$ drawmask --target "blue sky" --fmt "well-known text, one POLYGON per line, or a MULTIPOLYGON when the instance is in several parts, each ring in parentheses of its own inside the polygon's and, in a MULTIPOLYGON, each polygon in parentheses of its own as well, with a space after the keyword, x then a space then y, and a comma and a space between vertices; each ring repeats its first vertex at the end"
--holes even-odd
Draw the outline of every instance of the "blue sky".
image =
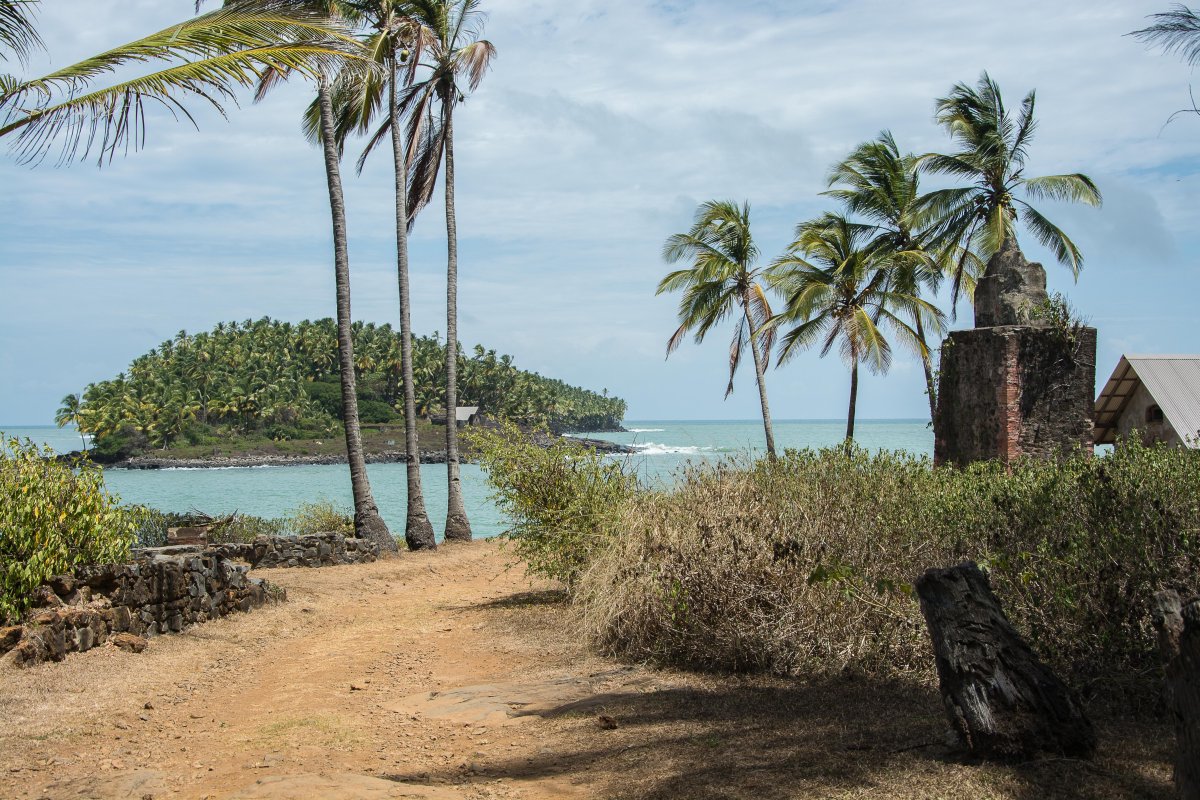
MULTIPOLYGON (((891 0, 609 3, 598 0, 489 0, 488 36, 500 50, 493 71, 456 119, 461 261, 460 336, 514 355, 520 366, 625 397, 633 418, 753 418, 758 412, 752 370, 745 370, 731 399, 724 401, 726 332, 664 359, 665 341, 675 327, 676 298, 655 296, 663 240, 688 227, 697 204, 712 198, 748 199, 764 259, 780 254, 795 223, 831 208, 819 194, 828 165, 885 127, 915 153, 950 147, 932 120, 933 99, 988 69, 1012 104, 1036 87, 1040 124, 1027 174, 1085 171, 1107 197, 1104 209, 1048 206, 1042 209, 1074 237, 1087 261, 1078 284, 1027 236, 1024 250, 1047 264, 1051 282, 1100 330, 1100 381, 1124 352, 1194 352, 1200 252, 1200 117, 1184 116, 1164 127, 1170 113, 1187 105, 1192 69, 1127 37, 1167 0, 1018 0, 1005 4, 891 0)), ((218 321, 268 316, 292 320, 334 315, 328 211, 321 158, 299 135, 299 116, 309 92, 299 85, 221 117, 201 111, 199 132, 160 113, 151 120, 147 148, 99 169, 92 163, 31 168, 0 154, 0 424, 49 423, 60 397, 122 370, 134 357, 181 330, 209 329, 218 321)), ((39 18, 50 52, 29 71, 61 65, 188 17, 193 0, 45 0, 39 18)), ((391 177, 386 159, 375 157, 362 177, 347 177, 355 317, 396 324, 391 177)), ((814 352, 767 375, 776 418, 834 418, 844 416, 849 373, 834 354, 821 361, 814 352)), ((413 246, 416 330, 444 330, 444 229, 438 204, 418 221, 413 246)), ((926 416, 919 363, 899 356, 889 376, 863 380, 858 413, 867 419, 926 416)))

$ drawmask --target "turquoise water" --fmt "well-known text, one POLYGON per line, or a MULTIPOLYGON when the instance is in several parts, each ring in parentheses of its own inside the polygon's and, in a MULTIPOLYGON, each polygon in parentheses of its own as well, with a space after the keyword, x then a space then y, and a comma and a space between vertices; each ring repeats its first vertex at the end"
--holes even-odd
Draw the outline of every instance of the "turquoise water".
MULTIPOLYGON (((107 470, 106 483, 124 502, 140 504, 167 511, 199 510, 214 515, 237 512, 264 517, 283 517, 302 503, 327 500, 348 509, 353 504, 347 467, 343 465, 219 469, 157 470, 107 470)), ((762 455, 763 435, 761 421, 626 421, 627 433, 589 435, 633 446, 639 451, 626 461, 647 482, 660 485, 669 481, 676 470, 689 461, 714 460, 753 453, 762 455)), ((933 434, 925 422, 912 420, 888 421, 861 421, 856 424, 856 441, 868 449, 906 450, 918 454, 932 454, 933 434)), ((395 533, 402 533, 406 508, 405 466, 401 464, 375 464, 368 467, 372 488, 383 517, 395 533)), ((483 472, 473 464, 462 465, 463 496, 476 536, 493 537, 506 528, 492 502, 483 472)), ((777 448, 825 447, 840 444, 845 431, 845 421, 775 421, 777 448)), ((69 428, 0 426, 5 435, 29 438, 63 452, 80 448, 79 434, 69 428)), ((422 465, 423 488, 430 517, 439 529, 446 512, 445 466, 422 465)))

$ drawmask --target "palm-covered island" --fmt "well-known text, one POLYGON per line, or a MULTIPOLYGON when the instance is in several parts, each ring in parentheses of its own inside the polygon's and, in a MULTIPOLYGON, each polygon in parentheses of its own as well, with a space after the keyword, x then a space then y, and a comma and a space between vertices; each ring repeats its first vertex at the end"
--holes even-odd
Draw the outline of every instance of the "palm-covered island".
MULTIPOLYGON (((150 453, 159 458, 198 459, 256 454, 313 456, 345 454, 344 415, 338 367, 337 326, 332 319, 290 323, 266 319, 218 324, 209 332, 179 334, 134 360, 121 375, 89 385, 82 394, 65 397, 57 419, 94 438, 90 456, 104 464, 150 453)), ((458 353, 459 406, 477 407, 481 415, 556 432, 589 432, 619 429, 627 407, 623 400, 517 368, 513 358, 476 345, 470 353, 458 353)), ((403 411, 404 385, 399 334, 389 326, 358 322, 352 327, 357 399, 367 455, 404 449, 403 411)), ((413 390, 422 451, 439 451, 444 433, 445 342, 436 334, 413 339, 413 390)))

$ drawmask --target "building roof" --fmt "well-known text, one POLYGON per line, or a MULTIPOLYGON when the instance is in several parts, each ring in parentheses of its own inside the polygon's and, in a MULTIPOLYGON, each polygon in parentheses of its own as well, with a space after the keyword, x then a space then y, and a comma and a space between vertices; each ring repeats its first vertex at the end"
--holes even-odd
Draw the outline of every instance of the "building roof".
POLYGON ((480 407, 460 407, 462 406, 456 408, 456 422, 469 422, 472 416, 478 413, 480 407))
POLYGON ((1117 423, 1139 385, 1144 386, 1162 410, 1165 418, 1184 440, 1195 437, 1200 430, 1200 355, 1127 355, 1122 357, 1096 401, 1095 440, 1097 444, 1114 443, 1117 432, 1117 423))

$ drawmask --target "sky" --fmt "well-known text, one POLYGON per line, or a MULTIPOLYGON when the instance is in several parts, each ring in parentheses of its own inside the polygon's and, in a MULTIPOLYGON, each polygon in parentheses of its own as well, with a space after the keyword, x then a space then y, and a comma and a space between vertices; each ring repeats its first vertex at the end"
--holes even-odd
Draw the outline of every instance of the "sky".
MULTIPOLYGON (((457 208, 460 251, 460 339, 514 355, 518 366, 627 399, 630 419, 752 419, 760 413, 752 369, 744 368, 732 397, 724 399, 729 328, 665 357, 665 343, 676 326, 677 296, 655 296, 665 238, 689 228, 697 205, 711 199, 747 200, 764 262, 784 252, 796 224, 835 207, 821 195, 830 165, 886 128, 911 152, 949 151, 953 145, 933 120, 934 99, 988 70, 1012 106, 1036 88, 1039 125, 1026 175, 1085 171, 1106 196, 1103 209, 1043 203, 1042 210, 1069 233, 1086 257, 1079 283, 1028 235, 1020 239, 1027 255, 1046 264, 1049 280, 1099 332, 1098 382, 1102 384, 1122 353, 1198 353, 1194 322, 1200 289, 1200 115, 1169 116, 1188 105, 1194 70, 1126 35, 1171 4, 1164 0, 1016 0, 1003 4, 954 0, 788 0, 604 2, 597 0, 487 0, 486 36, 500 51, 489 76, 456 115, 457 208)), ((321 318, 335 315, 329 214, 321 155, 300 134, 300 117, 312 88, 297 82, 256 105, 247 98, 224 119, 195 105, 199 130, 162 112, 151 114, 145 150, 106 163, 21 165, 0 142, 0 425, 49 424, 61 397, 123 370, 132 359, 182 330, 203 331, 224 320, 321 318)), ((354 318, 398 325, 391 173, 382 152, 357 177, 346 167, 354 318)), ((38 23, 49 50, 24 71, 32 76, 190 17, 194 0, 43 0, 38 23)), ((850 374, 835 352, 823 359, 812 351, 766 374, 773 416, 779 419, 844 418, 850 374)), ((444 207, 435 202, 419 217, 412 244, 415 331, 445 331, 444 207)), ((929 418, 920 363, 899 351, 888 376, 864 376, 857 404, 860 418, 929 418)), ((963 307, 953 327, 970 327, 971 311, 963 307)))

